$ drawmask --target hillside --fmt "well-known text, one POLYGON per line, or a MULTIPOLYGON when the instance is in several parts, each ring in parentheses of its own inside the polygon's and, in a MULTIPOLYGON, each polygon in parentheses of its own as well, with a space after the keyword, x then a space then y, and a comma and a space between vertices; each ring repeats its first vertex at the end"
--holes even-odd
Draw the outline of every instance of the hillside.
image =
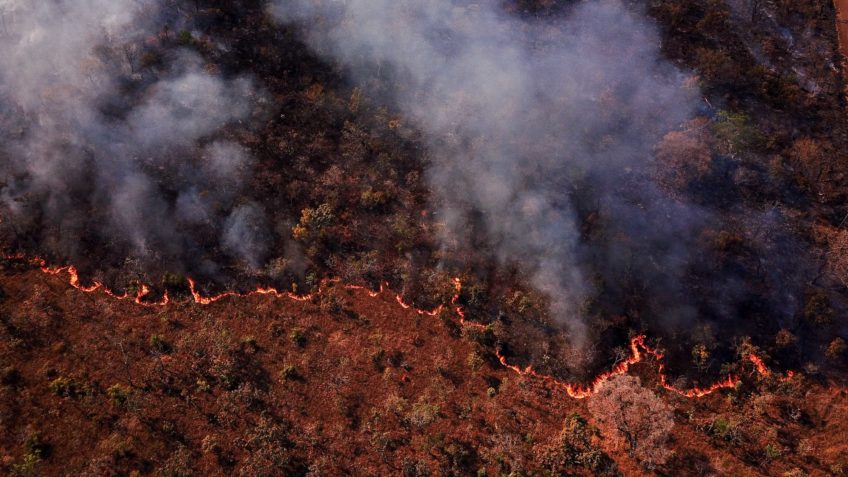
MULTIPOLYGON (((306 302, 262 296, 227 299, 201 306, 185 295, 162 307, 147 307, 70 287, 65 276, 55 276, 7 262, 2 272, 2 345, 3 379, 0 419, 5 429, 0 445, 5 472, 23 472, 28 465, 40 475, 428 475, 435 471, 443 475, 562 475, 641 475, 643 471, 622 449, 608 448, 583 400, 572 399, 555 386, 510 372, 499 364, 487 339, 462 326, 452 312, 433 318, 401 307, 389 291, 373 297, 365 290, 346 290, 330 285, 306 302)), ((838 475, 846 464, 846 392, 797 376, 788 381, 759 376, 749 365, 741 368, 742 384, 700 399, 686 399, 656 388, 657 362, 635 364, 631 373, 673 407, 672 459, 658 470, 663 475, 810 475, 838 475)))
POLYGON ((848 6, 841 0, 233 0, 0 0, 0 475, 485 476, 588 475, 819 476, 848 474, 848 432, 848 123, 846 119, 848 6))

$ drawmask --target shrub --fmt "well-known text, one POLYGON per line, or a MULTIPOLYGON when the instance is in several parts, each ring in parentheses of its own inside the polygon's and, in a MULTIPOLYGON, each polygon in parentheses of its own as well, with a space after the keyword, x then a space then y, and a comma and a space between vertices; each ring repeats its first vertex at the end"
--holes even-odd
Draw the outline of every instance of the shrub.
POLYGON ((272 337, 277 338, 281 337, 284 333, 284 329, 282 325, 278 323, 272 323, 269 327, 269 331, 272 337))
POLYGON ((0 369, 0 384, 5 385, 12 385, 16 383, 20 380, 20 374, 17 369, 11 366, 8 366, 0 369))
POLYGON ((755 149, 762 145, 764 140, 762 135, 756 127, 752 125, 750 118, 745 113, 734 113, 726 111, 720 111, 717 115, 716 121, 714 124, 714 130, 715 134, 728 153, 735 153, 746 150, 755 149))
POLYGON ((169 456, 158 470, 157 475, 164 477, 189 477, 195 474, 193 471, 194 466, 192 462, 190 451, 184 446, 180 444, 180 447, 169 456))
POLYGON ((466 362, 469 367, 473 370, 478 370, 482 367, 485 362, 482 353, 477 350, 472 350, 468 355, 466 362))
POLYGON ((305 346, 307 340, 303 329, 299 328, 295 328, 290 332, 289 337, 290 341, 297 346, 301 347, 305 346))
POLYGON ((52 393, 60 397, 72 397, 76 395, 77 389, 76 383, 72 380, 66 377, 60 376, 49 383, 49 388, 52 393))
POLYGON ((324 313, 333 314, 340 313, 345 308, 343 300, 340 298, 335 290, 330 290, 321 294, 319 307, 324 313))
POLYGON ((182 275, 169 272, 165 272, 163 279, 163 287, 170 290, 180 290, 186 288, 187 284, 186 278, 182 275))
POLYGON ((787 329, 781 329, 777 334, 775 338, 775 345, 781 348, 785 348, 789 347, 793 345, 797 342, 797 338, 792 332, 787 329))
POLYGON ((311 238, 320 237, 326 228, 332 225, 335 221, 332 205, 325 203, 315 208, 302 208, 300 221, 293 229, 293 237, 297 240, 305 241, 311 238))
POLYGON ((385 350, 379 349, 371 354, 371 361, 374 366, 375 370, 382 373, 386 367, 384 362, 385 354, 385 350))
POLYGON ((826 351, 826 355, 832 360, 837 360, 844 356, 848 346, 843 338, 838 337, 833 340, 829 344, 826 351))
POLYGON ((107 395, 111 404, 117 407, 122 407, 126 406, 133 392, 132 388, 119 384, 114 384, 107 389, 107 395))
POLYGON ((774 460, 780 458, 782 454, 781 450, 776 446, 772 444, 767 444, 764 449, 765 456, 770 460, 774 460))
POLYGON ((430 470, 426 463, 406 457, 402 464, 402 473, 403 477, 424 477, 432 475, 430 470))
POLYGON ((186 45, 191 43, 193 39, 191 32, 186 30, 182 30, 181 32, 180 30, 178 37, 178 41, 182 44, 186 45))
POLYGON ((198 379, 196 382, 197 390, 200 392, 207 392, 211 391, 211 387, 209 383, 204 379, 198 379))
POLYGON ((801 469, 797 467, 796 467, 792 469, 783 473, 783 477, 806 477, 809 475, 801 469))
POLYGON ((218 454, 221 452, 221 448, 217 438, 212 435, 205 435, 201 442, 201 449, 203 453, 210 454, 218 454))
POLYGON ((703 344, 699 343, 699 344, 694 345, 691 351, 692 357, 692 361, 696 368, 702 371, 706 369, 709 365, 710 359, 710 353, 707 347, 703 344))
POLYGON ((12 466, 12 475, 19 476, 28 476, 39 475, 37 472, 38 465, 49 451, 49 446, 42 441, 38 433, 32 433, 28 435, 23 444, 24 450, 22 461, 12 466))
POLYGON ((256 338, 253 336, 243 336, 240 343, 241 345, 241 349, 247 352, 251 353, 255 353, 259 348, 256 338))
POLYGON ((290 381, 300 379, 300 375, 297 369, 294 365, 288 365, 284 366, 280 372, 280 376, 282 380, 286 381, 290 381))
POLYGON ((704 132, 703 125, 698 122, 694 121, 686 131, 672 131, 665 135, 655 148, 655 153, 657 160, 656 174, 661 184, 670 189, 682 189, 692 181, 707 174, 710 169, 712 161, 712 154, 710 149, 709 138, 704 132))
POLYGON ((815 325, 822 327, 832 323, 833 312, 828 297, 823 293, 818 291, 814 291, 808 294, 803 313, 806 320, 815 325))
POLYGON ((34 453, 28 452, 23 455, 22 462, 16 464, 12 466, 12 475, 21 476, 26 476, 37 475, 36 470, 38 465, 41 461, 41 457, 39 453, 34 453))
POLYGON ((715 437, 727 441, 734 440, 737 436, 738 429, 735 423, 733 423, 722 416, 717 416, 710 427, 710 432, 715 437))
POLYGON ((404 215, 400 213, 394 216, 391 221, 390 226, 396 241, 394 246, 399 253, 402 253, 412 248, 415 243, 418 230, 416 224, 404 215))
POLYGON ((370 187, 362 192, 360 198, 360 203, 364 209, 376 209, 385 206, 391 199, 391 194, 383 191, 375 191, 370 187))
POLYGON ((419 429, 423 428, 432 423, 438 418, 440 410, 438 405, 428 403, 422 399, 419 399, 419 401, 415 403, 407 417, 407 421, 419 429))
POLYGON ((159 354, 166 354, 170 352, 172 348, 170 344, 160 335, 152 335, 149 341, 150 347, 153 352, 159 354))
POLYGON ((112 457, 115 459, 124 459, 133 455, 135 451, 132 439, 127 437, 123 437, 120 433, 112 433, 104 442, 104 447, 108 448, 111 452, 112 457))
POLYGON ((552 446, 546 449, 542 456, 542 465, 554 475, 569 475, 567 468, 577 466, 583 467, 597 474, 611 469, 615 465, 608 456, 593 446, 592 442, 597 438, 597 431, 589 427, 585 418, 576 413, 571 415, 566 419, 559 437, 552 446))

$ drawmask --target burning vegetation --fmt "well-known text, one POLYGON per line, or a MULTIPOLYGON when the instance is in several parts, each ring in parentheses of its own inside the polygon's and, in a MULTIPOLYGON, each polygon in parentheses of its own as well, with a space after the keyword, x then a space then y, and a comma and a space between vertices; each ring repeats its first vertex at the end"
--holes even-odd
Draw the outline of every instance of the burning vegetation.
POLYGON ((0 470, 15 475, 55 474, 71 458, 74 475, 338 475, 364 468, 373 475, 634 475, 645 473, 672 475, 842 475, 846 444, 839 420, 848 355, 848 227, 845 98, 834 5, 827 2, 565 0, 539 1, 241 0, 237 1, 103 0, 36 2, 0 0, 0 324, 2 380, 0 470), (76 422, 95 451, 72 457, 77 445, 60 439, 76 422), (37 412, 75 407, 52 427, 37 412), (840 437, 816 454, 826 431, 840 437), (158 399, 183 412, 151 409, 158 399))

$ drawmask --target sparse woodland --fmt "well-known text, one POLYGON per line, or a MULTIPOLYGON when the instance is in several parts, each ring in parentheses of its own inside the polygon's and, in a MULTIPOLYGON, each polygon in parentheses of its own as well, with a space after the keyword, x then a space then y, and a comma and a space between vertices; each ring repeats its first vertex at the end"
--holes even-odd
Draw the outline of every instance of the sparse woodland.
MULTIPOLYGON (((504 258, 483 210, 462 210, 467 236, 451 236, 447 202, 433 191, 432 140, 389 99, 414 86, 376 66, 353 82, 349 69, 312 51, 299 28, 270 19, 266 1, 170 1, 161 29, 123 44, 103 42, 86 65, 88 85, 105 76, 117 79, 95 110, 111 122, 131 121, 149 98, 166 93, 181 55, 191 54, 189 72, 222 82, 222 105, 248 75, 250 104, 219 128, 177 131, 186 137, 165 148, 114 149, 132 156, 162 192, 174 231, 149 237, 151 254, 135 256, 130 239, 104 237, 94 225, 108 220, 92 181, 78 181, 59 205, 15 168, 0 169, 0 251, 77 265, 84 280, 134 295, 146 283, 152 300, 168 295, 169 307, 150 308, 71 288, 65 275, 49 275, 17 258, 0 259, 0 475, 183 476, 198 475, 285 476, 386 475, 427 476, 691 475, 848 476, 848 402, 844 386, 848 363, 848 126, 834 6, 830 1, 700 0, 623 1, 656 24, 663 59, 684 73, 697 105, 686 120, 659 132, 642 169, 617 168, 601 179, 593 169, 568 171, 561 187, 574 210, 574 229, 588 290, 578 302, 589 346, 576 348, 552 308, 552 300, 518 263, 504 258), (741 384, 701 399, 684 399, 657 387, 657 363, 646 359, 584 401, 569 399, 561 390, 503 367, 498 358, 558 379, 586 382, 627 358, 629 339, 640 333, 665 352, 663 365, 676 386, 689 389, 739 375, 741 384), (268 286, 298 294, 321 291, 304 303, 259 296, 201 305, 191 302, 190 275, 206 294, 268 286), (384 283, 415 307, 430 310, 454 300, 456 277, 463 282, 456 304, 477 327, 465 327, 449 308, 434 318, 403 309, 388 293, 377 297, 331 285, 330 278, 376 290, 384 283), (214 162, 222 149, 246 157, 236 166, 214 162), (605 187, 618 191, 633 215, 608 202, 605 187), (759 374, 746 357, 753 353, 768 364, 770 375, 759 374), (180 166, 213 163, 200 180, 180 166), (648 197, 662 199, 654 215, 642 219, 648 197), (682 227, 672 217, 680 210, 692 211, 682 227), (239 182, 212 180, 216 171, 239 182)), ((7 89, 0 89, 0 144, 15 144, 46 127, 6 101, 7 89)), ((549 22, 576 7, 570 0, 510 0, 503 5, 509 15, 531 22, 549 22)), ((71 172, 82 176, 98 154, 69 135, 37 143, 41 152, 74 151, 71 172)), ((79 92, 56 88, 36 101, 58 118, 79 92)), ((624 101, 612 91, 595 99, 612 118, 624 101)), ((15 19, 0 2, 0 39, 15 19)), ((115 143, 144 140, 106 127, 115 143)), ((11 164, 21 149, 0 147, 0 161, 11 164)), ((594 147, 616 149, 614 127, 594 147)), ((154 221, 153 217, 130 217, 126 223, 154 221)))

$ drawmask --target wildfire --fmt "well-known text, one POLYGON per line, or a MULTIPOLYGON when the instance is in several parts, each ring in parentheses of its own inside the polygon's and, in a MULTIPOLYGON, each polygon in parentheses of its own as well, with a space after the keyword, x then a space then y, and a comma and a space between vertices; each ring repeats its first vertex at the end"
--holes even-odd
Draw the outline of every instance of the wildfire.
MULTIPOLYGON (((658 385, 668 391, 687 398, 701 398, 722 389, 734 388, 742 381, 738 376, 730 375, 710 386, 681 389, 669 383, 663 361, 664 353, 657 348, 649 346, 644 335, 633 336, 629 343, 630 355, 608 371, 601 373, 588 384, 570 383, 535 371, 531 365, 522 368, 509 362, 499 349, 494 350, 498 360, 503 367, 519 375, 534 378, 552 387, 560 389, 572 398, 583 399, 592 396, 603 383, 616 376, 626 374, 631 366, 643 361, 647 355, 657 362, 658 385)), ((117 300, 131 299, 139 305, 150 307, 167 305, 169 301, 167 290, 159 301, 149 301, 150 286, 140 283, 135 295, 115 293, 100 282, 94 281, 89 285, 82 285, 77 268, 72 265, 61 267, 48 267, 45 260, 40 258, 26 258, 23 254, 5 255, 6 260, 22 260, 41 269, 45 274, 58 275, 64 272, 69 275, 69 284, 78 290, 89 293, 99 291, 117 300)), ((297 301, 310 301, 314 294, 297 295, 291 292, 282 292, 272 287, 259 287, 252 291, 245 293, 230 291, 215 295, 203 296, 193 279, 187 278, 189 289, 193 301, 201 305, 208 305, 226 298, 234 298, 258 295, 269 295, 279 299, 285 298, 297 301)), ((460 278, 453 278, 455 292, 450 301, 450 308, 458 316, 461 326, 483 330, 487 329, 486 325, 468 321, 462 306, 458 304, 462 287, 460 278)), ((432 310, 415 308, 404 302, 401 294, 395 294, 395 301, 404 309, 411 309, 420 315, 437 316, 447 307, 441 304, 432 310)), ((772 372, 758 355, 751 353, 746 356, 758 374, 764 377, 770 376, 772 372)), ((359 285, 345 284, 344 289, 366 292, 370 297, 378 297, 387 289, 382 283, 377 291, 359 285)), ((780 381, 788 381, 795 375, 791 370, 780 381)))
POLYGON ((764 363, 761 358, 754 354, 749 354, 748 357, 749 361, 755 366, 755 368, 759 374, 764 376, 768 376, 772 373, 764 363))

